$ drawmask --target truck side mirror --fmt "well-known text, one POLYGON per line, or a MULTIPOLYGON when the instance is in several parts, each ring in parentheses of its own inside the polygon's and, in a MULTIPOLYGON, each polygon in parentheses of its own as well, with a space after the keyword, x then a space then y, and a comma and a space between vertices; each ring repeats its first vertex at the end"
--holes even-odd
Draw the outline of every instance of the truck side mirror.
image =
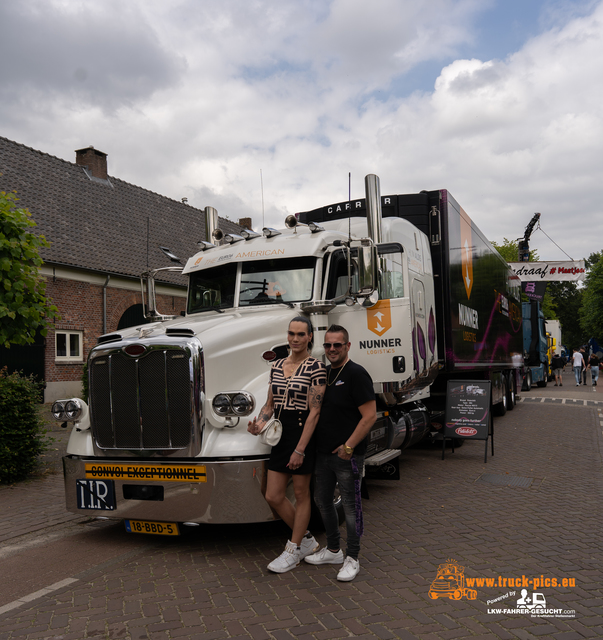
POLYGON ((357 291, 351 291, 352 296, 369 296, 377 289, 378 285, 379 260, 377 252, 377 247, 369 240, 362 240, 359 246, 355 247, 357 250, 357 259, 358 274, 357 291))

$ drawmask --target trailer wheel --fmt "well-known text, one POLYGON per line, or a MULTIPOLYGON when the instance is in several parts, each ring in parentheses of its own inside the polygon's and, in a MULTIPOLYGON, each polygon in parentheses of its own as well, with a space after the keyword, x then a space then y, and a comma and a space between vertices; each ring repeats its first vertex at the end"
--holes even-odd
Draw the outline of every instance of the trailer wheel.
POLYGON ((495 415, 499 416, 503 416, 507 413, 508 399, 508 385, 506 376, 502 375, 501 378, 501 402, 497 403, 493 408, 495 415))

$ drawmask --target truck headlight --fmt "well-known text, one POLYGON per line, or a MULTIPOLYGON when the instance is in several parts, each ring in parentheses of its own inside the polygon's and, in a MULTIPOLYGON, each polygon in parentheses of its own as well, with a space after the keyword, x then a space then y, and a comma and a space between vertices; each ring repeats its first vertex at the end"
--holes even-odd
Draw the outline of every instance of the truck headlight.
POLYGON ((231 412, 231 404, 229 396, 225 394, 219 394, 214 397, 212 404, 214 410, 217 415, 222 416, 228 416, 231 412))
POLYGON ((246 394, 238 393, 232 399, 232 408, 235 414, 239 416, 249 415, 254 408, 254 404, 251 397, 246 394))
POLYGON ((51 412, 54 418, 58 421, 65 420, 66 415, 65 414, 65 408, 64 403, 60 401, 55 401, 52 406, 51 412))
POLYGON ((248 415, 252 413, 255 407, 255 401, 253 395, 245 391, 234 391, 232 392, 226 392, 217 394, 212 401, 212 407, 215 414, 221 417, 234 416, 239 417, 248 415))
POLYGON ((64 404, 64 410, 67 420, 72 421, 77 421, 80 417, 82 413, 82 405, 78 399, 73 399, 64 404))

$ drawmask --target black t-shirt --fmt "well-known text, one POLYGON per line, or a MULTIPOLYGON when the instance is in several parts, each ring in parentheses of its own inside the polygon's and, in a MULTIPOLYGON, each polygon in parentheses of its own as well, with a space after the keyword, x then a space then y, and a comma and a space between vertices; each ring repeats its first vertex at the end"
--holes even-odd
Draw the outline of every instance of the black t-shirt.
MULTIPOLYGON (((360 365, 348 360, 344 367, 332 370, 331 366, 327 366, 327 385, 315 434, 317 445, 317 451, 323 453, 330 453, 339 446, 345 443, 356 428, 362 417, 358 407, 375 399, 372 379, 366 370, 360 365)), ((355 453, 365 454, 367 444, 365 439, 355 447, 355 453)))
POLYGON ((560 369, 564 368, 565 362, 563 358, 559 356, 554 356, 551 363, 553 369, 560 369))

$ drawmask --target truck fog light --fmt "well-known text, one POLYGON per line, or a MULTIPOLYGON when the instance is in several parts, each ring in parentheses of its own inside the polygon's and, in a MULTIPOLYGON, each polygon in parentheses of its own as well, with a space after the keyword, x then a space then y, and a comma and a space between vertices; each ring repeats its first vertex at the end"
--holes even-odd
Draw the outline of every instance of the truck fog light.
POLYGON ((248 415, 253 409, 253 403, 250 397, 239 393, 234 396, 232 400, 232 409, 236 415, 248 415))
POLYGON ((65 417, 69 420, 77 421, 81 415, 82 411, 82 407, 80 402, 76 398, 67 402, 64 406, 65 417))
POLYGON ((65 419, 65 407, 62 402, 56 401, 53 405, 51 410, 52 414, 55 419, 60 421, 65 419))
POLYGON ((231 411, 231 406, 230 399, 227 395, 223 394, 218 394, 213 400, 212 405, 214 410, 216 414, 220 416, 224 416, 228 415, 231 411))

